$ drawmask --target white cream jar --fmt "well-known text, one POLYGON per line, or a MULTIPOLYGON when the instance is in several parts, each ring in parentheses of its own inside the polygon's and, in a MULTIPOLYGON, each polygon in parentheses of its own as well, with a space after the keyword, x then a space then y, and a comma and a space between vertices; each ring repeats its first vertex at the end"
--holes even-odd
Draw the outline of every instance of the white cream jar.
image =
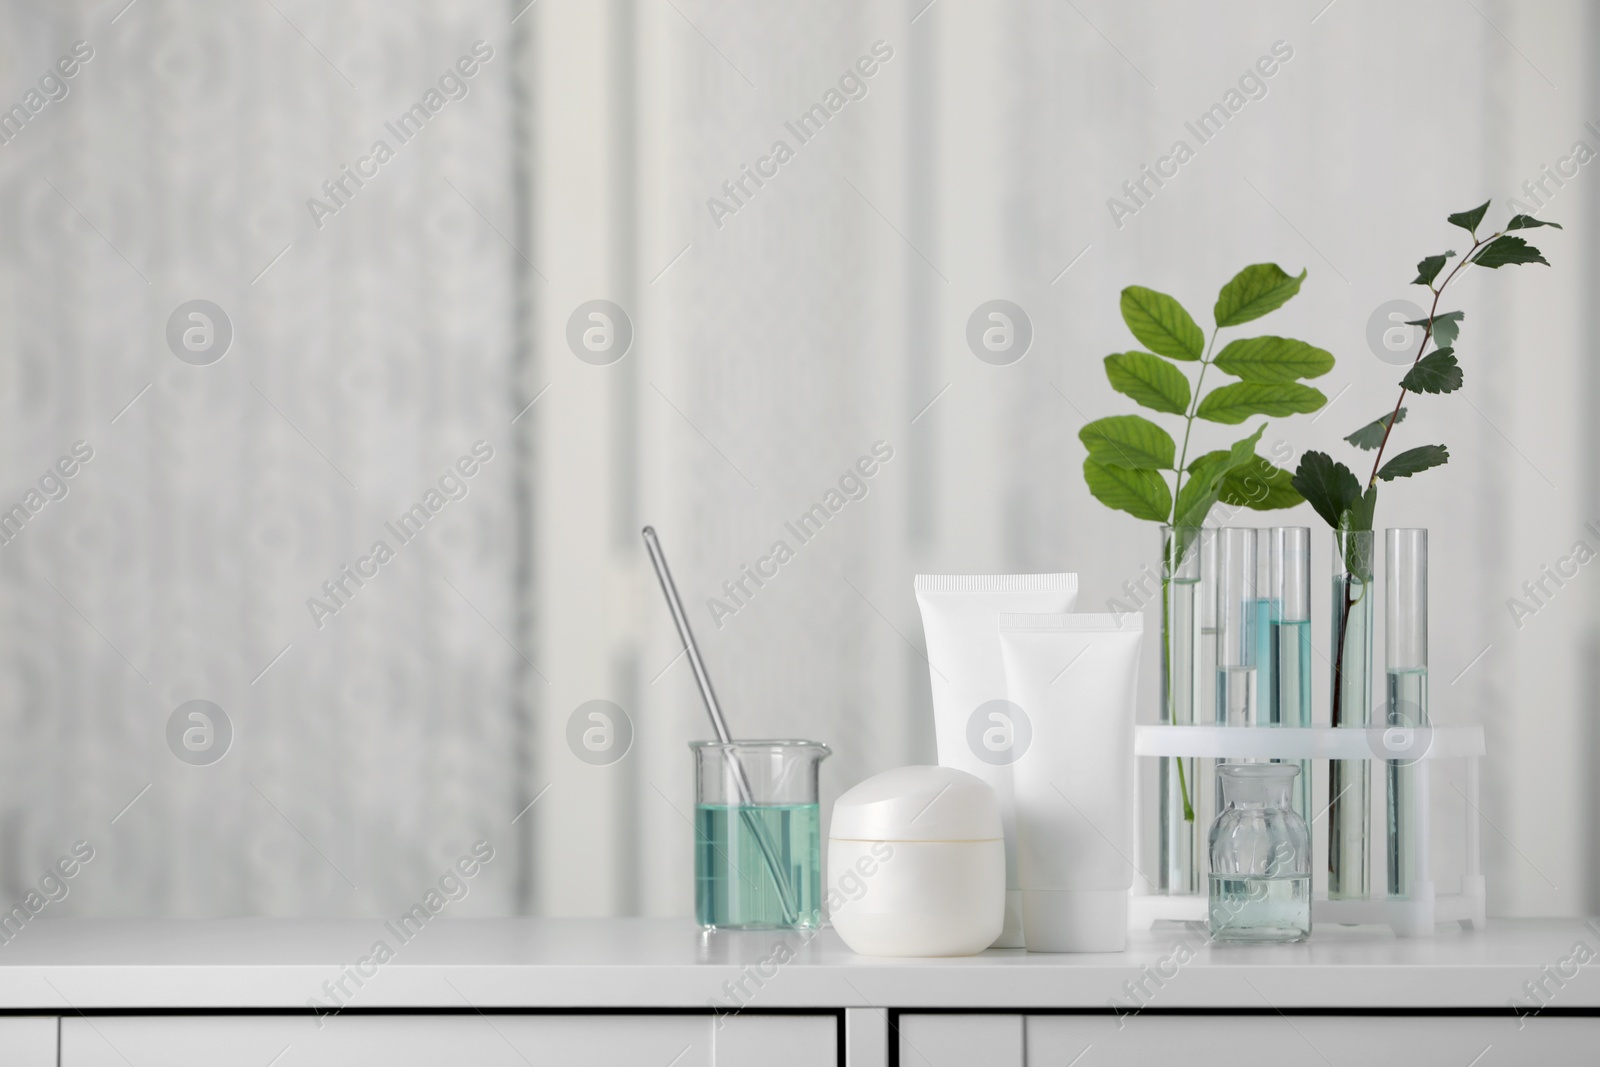
POLYGON ((989 947, 1000 933, 1005 913, 1005 850, 1000 811, 994 789, 972 774, 943 766, 906 766, 874 776, 844 793, 834 805, 828 842, 827 901, 831 923, 851 950, 864 955, 912 957, 973 955, 989 947))

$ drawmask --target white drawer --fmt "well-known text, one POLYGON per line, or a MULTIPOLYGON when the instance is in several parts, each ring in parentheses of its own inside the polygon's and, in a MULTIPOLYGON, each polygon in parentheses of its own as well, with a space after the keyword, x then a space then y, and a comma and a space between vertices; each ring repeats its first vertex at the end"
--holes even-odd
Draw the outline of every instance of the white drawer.
POLYGON ((1289 1016, 1273 1015, 1110 1015, 1022 1015, 902 1014, 899 1018, 899 1050, 902 1067, 950 1067, 981 1063, 988 1067, 1142 1067, 1146 1064, 1181 1061, 1185 1067, 1232 1067, 1255 1062, 1326 1064, 1336 1067, 1417 1067, 1434 1064, 1491 1067, 1544 1067, 1548 1064, 1594 1062, 1600 1045, 1600 1018, 1528 1018, 1521 1025, 1511 1016, 1289 1016))
MULTIPOLYGON (((980 1064, 984 1067, 1024 1067, 1024 1017, 1019 1014, 901 1014, 898 1021, 899 1063, 904 1067, 968 1067, 980 1064)), ((1190 1067, 1186 1060, 1182 1067, 1190 1067)))
POLYGON ((443 1063, 469 1063, 483 1067, 566 1067, 836 1067, 838 1028, 836 1016, 738 1016, 716 1021, 705 1015, 348 1015, 327 1017, 320 1028, 311 1016, 254 1016, 68 1017, 61 1021, 61 1067, 342 1067, 356 1063, 387 1067, 431 1067, 443 1063))
POLYGON ((1486 1067, 1546 1067, 1551 1064, 1593 1063, 1600 1054, 1600 1019, 1550 1018, 1527 1019, 1521 1030, 1509 1012, 1504 1016, 1308 1016, 1279 1014, 1240 1016, 1127 1016, 1120 1027, 1111 1016, 1030 1016, 1026 1026, 1027 1063, 1065 1066, 1081 1055, 1080 1067, 1117 1067, 1160 1062, 1181 1048, 1184 1067, 1233 1067, 1261 1056, 1261 1062, 1298 1063, 1347 1067, 1423 1067, 1433 1064, 1486 1067))
POLYGON ((57 1060, 57 1021, 56 1016, 0 1018, 0 1067, 55 1067, 57 1060))

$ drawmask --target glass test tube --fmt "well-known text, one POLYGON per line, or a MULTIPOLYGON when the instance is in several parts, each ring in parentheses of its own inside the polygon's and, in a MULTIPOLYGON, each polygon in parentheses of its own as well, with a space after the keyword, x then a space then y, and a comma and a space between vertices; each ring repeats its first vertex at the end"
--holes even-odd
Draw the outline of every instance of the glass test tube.
MULTIPOLYGON (((1427 673, 1428 541, 1426 529, 1388 529, 1385 538, 1385 620, 1386 722, 1390 730, 1429 726, 1427 673)), ((1418 869, 1418 840, 1429 828, 1420 824, 1420 805, 1412 759, 1388 760, 1387 851, 1389 896, 1409 898, 1415 883, 1429 881, 1429 872, 1418 869)))
MULTIPOLYGON (((1373 566, 1375 558, 1373 531, 1334 531, 1332 563, 1330 649, 1331 726, 1365 730, 1371 725, 1373 626, 1376 595, 1373 566)), ((1334 760, 1329 763, 1328 809, 1329 829, 1328 899, 1367 899, 1371 893, 1370 858, 1371 764, 1363 760, 1334 760)))
MULTIPOLYGON (((1200 542, 1202 530, 1194 527, 1161 527, 1163 618, 1161 669, 1162 720, 1170 725, 1195 725, 1205 677, 1199 673, 1201 594, 1200 542)), ((1170 895, 1195 895, 1201 891, 1201 822, 1198 814, 1197 761, 1193 758, 1162 757, 1159 762, 1159 890, 1170 895)))
MULTIPOLYGON (((1257 601, 1265 604, 1264 620, 1268 630, 1266 647, 1270 660, 1259 667, 1268 675, 1270 705, 1263 716, 1270 725, 1293 727, 1311 726, 1310 529, 1305 527, 1272 527, 1266 532, 1267 576, 1266 596, 1257 601)), ((1312 767, 1309 759, 1298 762, 1300 773, 1293 786, 1293 810, 1309 823, 1313 816, 1311 810, 1312 767)))

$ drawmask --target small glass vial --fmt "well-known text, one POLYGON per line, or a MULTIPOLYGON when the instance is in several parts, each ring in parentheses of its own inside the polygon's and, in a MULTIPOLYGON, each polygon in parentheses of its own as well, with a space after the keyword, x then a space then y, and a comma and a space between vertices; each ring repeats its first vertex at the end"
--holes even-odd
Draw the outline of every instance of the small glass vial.
POLYGON ((1306 940, 1311 933, 1311 844, 1307 823, 1291 808, 1291 795, 1299 767, 1291 763, 1226 764, 1218 767, 1223 809, 1210 829, 1209 934, 1214 941, 1249 942, 1289 942, 1306 940))

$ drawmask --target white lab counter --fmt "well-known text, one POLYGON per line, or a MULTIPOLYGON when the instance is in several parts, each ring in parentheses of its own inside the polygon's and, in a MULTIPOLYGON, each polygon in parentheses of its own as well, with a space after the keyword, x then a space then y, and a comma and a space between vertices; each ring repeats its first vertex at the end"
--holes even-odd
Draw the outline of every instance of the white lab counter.
POLYGON ((90 1067, 150 1063, 291 1067, 349 1062, 611 1063, 710 1064, 1066 1063, 1087 1047, 1081 1066, 1141 1061, 1177 1041, 1187 1064, 1231 1062, 1256 1040, 1283 1039, 1299 1049, 1282 1062, 1455 1063, 1456 1045, 1488 1048, 1480 1067, 1575 1054, 1600 1058, 1600 977, 1587 960, 1600 957, 1600 920, 1502 920, 1475 934, 1442 926, 1433 938, 1401 940, 1374 928, 1319 929, 1308 944, 1226 948, 1176 924, 1134 936, 1126 953, 1100 955, 1033 955, 1011 950, 946 961, 873 959, 852 955, 831 931, 704 935, 683 920, 436 920, 416 930, 373 921, 146 921, 34 920, 0 948, 0 1063, 90 1067))

